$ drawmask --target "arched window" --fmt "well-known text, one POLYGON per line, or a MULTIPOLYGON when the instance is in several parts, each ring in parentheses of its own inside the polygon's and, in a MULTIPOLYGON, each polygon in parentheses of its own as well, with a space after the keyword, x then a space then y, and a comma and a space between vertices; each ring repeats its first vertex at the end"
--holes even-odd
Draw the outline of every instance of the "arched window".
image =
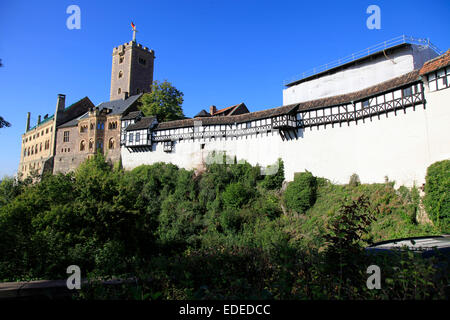
POLYGON ((89 150, 92 150, 93 148, 93 142, 92 138, 89 142, 89 150))
POLYGON ((83 139, 80 143, 80 151, 84 151, 85 149, 85 142, 83 139))
POLYGON ((118 94, 121 94, 121 88, 118 88, 118 94))
POLYGON ((115 142, 113 138, 111 138, 109 139, 109 143, 108 145, 109 149, 114 149, 115 145, 115 142))
POLYGON ((122 78, 123 74, 123 72, 121 71, 119 71, 118 76, 119 79, 122 78))

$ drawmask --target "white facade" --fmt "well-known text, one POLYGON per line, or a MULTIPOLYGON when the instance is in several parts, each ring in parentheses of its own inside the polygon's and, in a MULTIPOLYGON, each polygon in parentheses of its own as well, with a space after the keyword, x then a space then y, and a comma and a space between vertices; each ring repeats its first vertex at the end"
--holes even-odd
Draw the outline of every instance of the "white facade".
POLYGON ((450 158, 450 86, 450 68, 444 69, 444 73, 437 71, 440 76, 436 91, 433 84, 431 92, 426 76, 423 77, 423 82, 417 81, 388 92, 383 92, 366 100, 313 110, 301 110, 296 112, 297 122, 306 124, 307 128, 298 128, 290 132, 288 139, 283 131, 274 130, 275 122, 280 118, 272 117, 235 124, 201 126, 189 127, 154 131, 151 151, 143 152, 133 152, 130 148, 122 147, 121 152, 123 166, 128 170, 143 164, 152 164, 158 162, 168 162, 187 169, 198 169, 203 167, 211 151, 225 151, 228 156, 247 161, 253 165, 274 165, 279 157, 284 161, 286 181, 292 180, 295 172, 308 170, 316 176, 325 177, 336 183, 348 183, 350 176, 356 172, 363 183, 379 183, 384 181, 386 176, 392 181, 396 181, 397 185, 418 186, 424 184, 427 167, 434 162, 450 158), (308 121, 325 121, 346 115, 346 119, 340 123, 314 124, 308 127, 308 121), (169 136, 172 148, 166 148, 169 136), (446 76, 447 82, 441 78, 446 76), (446 86, 438 85, 445 82, 446 86))
POLYGON ((426 61, 438 56, 431 48, 413 45, 402 46, 385 55, 382 54, 370 59, 363 59, 360 63, 351 64, 347 67, 343 66, 337 71, 332 73, 323 75, 315 79, 306 80, 283 90, 283 105, 285 105, 307 101, 344 94, 361 90, 405 74, 414 70, 419 69, 426 61))

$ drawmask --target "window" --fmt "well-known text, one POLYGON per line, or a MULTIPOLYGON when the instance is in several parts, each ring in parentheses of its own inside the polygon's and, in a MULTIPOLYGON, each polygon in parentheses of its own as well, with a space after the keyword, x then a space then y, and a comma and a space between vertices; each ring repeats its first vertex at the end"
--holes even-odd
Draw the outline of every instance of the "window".
POLYGON ((133 142, 133 133, 129 133, 129 142, 133 142))
POLYGON ((85 142, 83 139, 80 143, 80 151, 84 151, 85 149, 85 142))
POLYGON ((104 123, 103 122, 99 122, 98 124, 97 122, 97 129, 100 130, 104 130, 104 123))
POLYGON ((435 91, 444 89, 449 87, 450 77, 450 67, 446 67, 448 68, 443 68, 435 72, 431 73, 428 75, 428 79, 429 87, 430 91, 435 91))
POLYGON ((47 135, 49 131, 47 127, 46 132, 47 135))
POLYGON ((100 150, 98 151, 103 152, 103 140, 99 139, 97 142, 97 150, 100 150))
POLYGON ((139 59, 139 63, 142 65, 146 65, 146 60, 140 57, 139 59))
POLYGON ((119 79, 123 77, 123 72, 121 71, 119 71, 118 76, 119 79))
POLYGON ((404 97, 408 97, 412 95, 412 87, 410 87, 402 89, 403 98, 404 97))
POLYGON ((119 58, 119 63, 123 63, 124 59, 124 57, 122 56, 120 57, 119 58))
POLYGON ((69 142, 69 131, 64 131, 63 141, 65 142, 69 142))
POLYGON ((113 130, 117 128, 117 122, 109 122, 108 127, 109 129, 113 130))
POLYGON ((364 108, 369 107, 369 100, 367 99, 365 100, 363 100, 362 103, 362 107, 364 108))
POLYGON ((39 150, 41 153, 42 149, 42 143, 40 143, 40 150, 39 150))
POLYGON ((118 94, 121 94, 121 88, 118 88, 118 94))
POLYGON ((115 142, 113 138, 110 138, 109 143, 108 145, 109 149, 114 149, 115 142))
POLYGON ((202 145, 201 143, 201 149, 203 150, 205 146, 204 142, 202 145))
POLYGON ((93 148, 93 142, 92 138, 89 142, 89 150, 92 150, 93 148))
POLYGON ((140 134, 138 131, 136 134, 136 140, 134 141, 139 142, 140 140, 140 134))

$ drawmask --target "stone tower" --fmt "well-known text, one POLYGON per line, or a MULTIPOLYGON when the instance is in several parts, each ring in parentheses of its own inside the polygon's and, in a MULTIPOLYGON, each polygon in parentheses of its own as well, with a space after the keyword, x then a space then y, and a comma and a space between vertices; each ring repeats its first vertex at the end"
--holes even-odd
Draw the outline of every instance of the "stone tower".
POLYGON ((149 92, 153 81, 154 61, 155 56, 154 51, 142 46, 135 41, 131 41, 113 49, 113 59, 112 64, 111 83, 110 100, 124 99, 129 96, 144 92, 149 92))

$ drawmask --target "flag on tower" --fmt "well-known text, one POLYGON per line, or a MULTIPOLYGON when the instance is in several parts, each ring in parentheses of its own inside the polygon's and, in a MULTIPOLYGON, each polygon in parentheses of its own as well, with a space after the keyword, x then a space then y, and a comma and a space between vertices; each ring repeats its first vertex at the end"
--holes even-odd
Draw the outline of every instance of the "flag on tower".
POLYGON ((133 22, 131 22, 131 27, 132 25, 133 30, 135 30, 135 26, 133 22))

